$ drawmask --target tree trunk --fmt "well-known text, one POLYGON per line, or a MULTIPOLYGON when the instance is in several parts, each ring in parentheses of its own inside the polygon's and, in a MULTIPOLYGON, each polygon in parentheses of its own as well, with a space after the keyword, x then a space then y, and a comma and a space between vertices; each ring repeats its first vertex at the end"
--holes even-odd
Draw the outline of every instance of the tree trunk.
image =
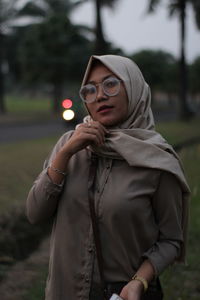
POLYGON ((186 32, 185 28, 186 12, 186 0, 180 0, 180 16, 181 42, 180 64, 180 96, 179 94, 180 100, 180 115, 181 119, 187 119, 192 117, 192 112, 189 108, 187 100, 188 92, 188 75, 186 63, 185 52, 185 42, 186 32))
POLYGON ((5 101, 4 96, 5 92, 4 87, 4 82, 3 65, 3 42, 4 42, 3 40, 4 38, 2 34, 0 32, 0 114, 5 114, 6 112, 5 101))
POLYGON ((53 113, 58 114, 56 113, 60 113, 61 109, 60 105, 61 101, 62 93, 62 86, 59 82, 55 81, 53 84, 53 96, 52 109, 53 113))
POLYGON ((93 0, 95 1, 96 19, 95 36, 95 41, 94 50, 95 54, 102 55, 100 54, 105 54, 106 50, 107 47, 106 42, 104 38, 103 29, 101 13, 101 8, 102 8, 101 4, 101 0, 93 0))

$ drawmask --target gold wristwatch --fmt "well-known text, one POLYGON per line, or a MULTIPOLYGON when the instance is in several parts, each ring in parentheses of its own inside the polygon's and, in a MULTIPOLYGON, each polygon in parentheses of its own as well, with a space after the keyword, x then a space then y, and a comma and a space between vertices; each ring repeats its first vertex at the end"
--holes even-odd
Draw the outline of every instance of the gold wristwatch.
POLYGON ((132 280, 137 280, 139 281, 143 284, 144 290, 145 293, 148 288, 148 283, 146 279, 142 277, 137 275, 136 273, 132 278, 132 280))

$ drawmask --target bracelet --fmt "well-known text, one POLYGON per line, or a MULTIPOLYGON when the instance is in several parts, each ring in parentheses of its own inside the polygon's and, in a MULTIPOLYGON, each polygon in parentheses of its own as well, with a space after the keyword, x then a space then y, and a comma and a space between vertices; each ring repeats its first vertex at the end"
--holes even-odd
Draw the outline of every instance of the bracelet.
POLYGON ((64 176, 68 175, 67 174, 67 173, 60 170, 56 168, 55 168, 51 165, 48 167, 50 168, 55 172, 64 176))
POLYGON ((136 273, 132 278, 132 280, 137 280, 139 281, 143 284, 144 290, 145 293, 148 288, 148 283, 146 279, 142 277, 137 275, 136 273))

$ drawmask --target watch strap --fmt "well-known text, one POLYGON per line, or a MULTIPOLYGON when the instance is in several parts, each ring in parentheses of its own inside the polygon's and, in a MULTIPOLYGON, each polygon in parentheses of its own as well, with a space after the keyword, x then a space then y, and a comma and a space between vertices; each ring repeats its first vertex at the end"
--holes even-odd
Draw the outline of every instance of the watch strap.
POLYGON ((144 288, 144 291, 145 293, 148 288, 148 283, 146 279, 142 277, 137 275, 136 273, 132 278, 132 280, 136 280, 141 282, 142 283, 144 288))

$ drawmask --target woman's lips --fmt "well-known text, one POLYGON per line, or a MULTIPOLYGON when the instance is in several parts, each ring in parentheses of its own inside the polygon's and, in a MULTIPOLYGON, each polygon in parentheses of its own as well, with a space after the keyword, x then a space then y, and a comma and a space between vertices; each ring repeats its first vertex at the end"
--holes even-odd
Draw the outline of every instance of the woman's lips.
POLYGON ((99 107, 97 111, 99 113, 104 113, 108 112, 113 109, 113 106, 104 105, 100 107, 99 107))

